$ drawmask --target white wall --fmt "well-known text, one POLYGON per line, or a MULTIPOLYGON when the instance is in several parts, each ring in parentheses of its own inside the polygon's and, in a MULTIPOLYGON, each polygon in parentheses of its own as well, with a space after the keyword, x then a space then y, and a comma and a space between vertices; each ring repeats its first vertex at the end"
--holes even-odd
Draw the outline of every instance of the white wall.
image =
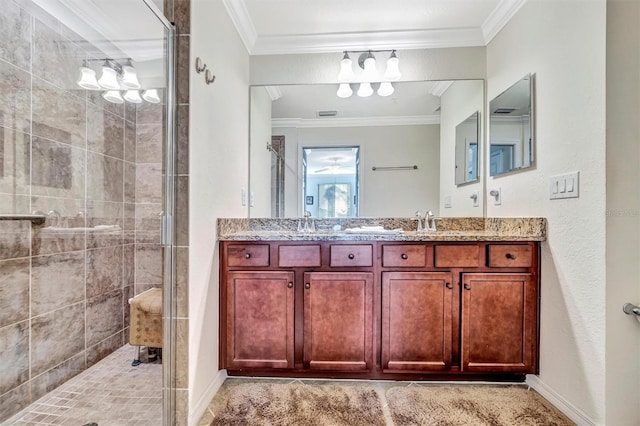
POLYGON ((250 182, 249 187, 253 196, 254 203, 251 207, 251 217, 271 217, 271 191, 272 181, 271 176, 272 172, 271 167, 273 154, 266 148, 267 144, 271 144, 271 98, 265 88, 261 87, 251 88, 250 137, 250 182))
MULTIPOLYGON (((417 209, 424 213, 428 208, 438 215, 439 191, 439 125, 413 125, 411 126, 387 126, 320 128, 273 128, 273 135, 288 134, 285 140, 287 159, 290 167, 298 170, 301 177, 302 170, 299 161, 302 147, 341 146, 360 146, 360 217, 413 217, 417 209), (418 170, 398 171, 372 171, 372 166, 404 166, 418 164, 418 170)), ((301 189, 301 179, 287 175, 285 181, 287 195, 301 189)), ((287 217, 301 216, 300 204, 292 205, 293 201, 301 199, 299 194, 294 198, 287 198, 287 217)))
POLYGON ((640 425, 640 394, 637 390, 640 377, 640 325, 632 316, 623 315, 621 308, 625 302, 640 303, 640 191, 638 187, 640 182, 640 61, 640 2, 632 1, 610 0, 607 4, 607 204, 606 217, 607 270, 606 383, 606 425, 640 425))
POLYGON ((189 274, 189 396, 190 417, 199 417, 200 413, 194 413, 194 409, 210 402, 212 388, 218 372, 218 308, 219 304, 218 267, 218 247, 216 239, 216 218, 221 217, 247 217, 247 208, 241 205, 241 188, 247 185, 248 167, 249 57, 220 0, 191 1, 191 38, 190 55, 193 61, 199 55, 217 77, 214 84, 206 85, 202 74, 197 74, 190 66, 190 136, 189 235, 190 241, 189 274))
POLYGON ((605 421, 605 98, 605 36, 606 0, 567 0, 561 1, 529 0, 500 33, 487 45, 487 80, 489 101, 529 72, 536 73, 535 116, 537 165, 534 169, 494 178, 487 178, 487 192, 496 186, 502 188, 502 206, 495 206, 488 200, 488 216, 539 216, 548 218, 548 241, 542 245, 540 374, 538 379, 532 379, 536 386, 555 396, 592 423, 601 424, 605 421), (549 176, 580 170, 580 199, 549 200, 549 176))
MULTIPOLYGON (((483 81, 455 81, 444 93, 441 98, 440 137, 440 192, 441 196, 439 202, 441 217, 482 217, 484 213, 483 208, 482 161, 480 161, 478 174, 480 178, 479 182, 466 184, 458 187, 455 183, 456 126, 465 120, 476 111, 480 111, 480 123, 484 122, 484 92, 483 81), (473 201, 469 196, 477 190, 479 199, 478 207, 473 207, 473 201), (451 208, 444 208, 444 197, 451 197, 451 208)), ((481 139, 479 152, 483 152, 483 143, 481 139)), ((484 129, 480 130, 484 134, 484 129)))

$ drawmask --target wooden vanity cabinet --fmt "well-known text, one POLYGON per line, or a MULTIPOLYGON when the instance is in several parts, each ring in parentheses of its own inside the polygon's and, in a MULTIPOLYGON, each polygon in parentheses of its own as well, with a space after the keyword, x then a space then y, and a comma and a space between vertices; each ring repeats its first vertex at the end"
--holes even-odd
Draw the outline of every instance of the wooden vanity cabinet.
POLYGON ((222 241, 221 246, 221 326, 220 367, 227 369, 230 375, 259 375, 387 379, 496 378, 517 380, 538 370, 539 242, 345 241, 222 241))
POLYGON ((227 368, 292 368, 294 364, 294 291, 293 287, 294 277, 293 272, 283 271, 252 271, 240 272, 232 271, 227 274, 226 291, 226 306, 227 368))
POLYGON ((382 272, 382 368, 384 372, 425 371, 445 371, 451 367, 452 357, 451 353, 452 339, 452 307, 454 296, 452 274, 439 272, 382 272))
POLYGON ((338 370, 363 371, 372 369, 372 322, 373 274, 369 272, 312 272, 304 274, 304 362, 307 367, 314 370, 338 370))

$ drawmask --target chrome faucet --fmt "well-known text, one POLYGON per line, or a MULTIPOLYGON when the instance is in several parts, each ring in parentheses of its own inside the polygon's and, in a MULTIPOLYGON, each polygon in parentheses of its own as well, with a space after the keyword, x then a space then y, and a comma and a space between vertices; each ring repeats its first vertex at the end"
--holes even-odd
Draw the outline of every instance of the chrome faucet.
POLYGON ((312 218, 311 217, 311 212, 309 211, 305 211, 304 216, 304 218, 303 222, 299 221, 298 224, 298 231, 301 232, 315 232, 315 224, 312 218))
POLYGON ((416 231, 418 232, 422 232, 423 230, 420 211, 416 211, 415 215, 415 219, 413 219, 417 221, 417 227, 416 231))
POLYGON ((427 231, 436 231, 436 223, 434 215, 432 211, 428 210, 425 214, 425 221, 424 230, 427 231))

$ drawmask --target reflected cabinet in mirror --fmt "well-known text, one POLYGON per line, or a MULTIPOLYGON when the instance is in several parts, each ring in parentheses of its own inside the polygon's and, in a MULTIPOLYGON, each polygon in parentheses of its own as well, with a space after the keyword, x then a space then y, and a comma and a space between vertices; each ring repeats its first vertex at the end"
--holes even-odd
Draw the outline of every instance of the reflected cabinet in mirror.
POLYGON ((534 163, 534 146, 535 142, 533 128, 533 74, 528 74, 490 102, 490 154, 489 169, 490 175, 494 176, 532 167, 534 163))
MULTIPOLYGON (((302 217, 307 211, 314 217, 414 217, 415 213, 430 210, 437 216, 455 216, 455 209, 441 211, 443 195, 451 196, 457 189, 454 169, 457 159, 457 130, 468 132, 463 138, 463 182, 479 182, 481 178, 477 161, 482 145, 478 130, 479 112, 484 106, 484 80, 466 80, 462 81, 438 81, 394 82, 392 95, 381 96, 376 93, 365 98, 355 95, 357 88, 353 83, 354 94, 346 99, 337 96, 338 85, 322 84, 266 86, 251 86, 249 171, 250 217, 302 217)), ((481 206, 471 213, 481 216, 483 210, 481 206)), ((472 202, 466 194, 463 201, 471 206, 472 202)), ((468 210, 458 216, 470 216, 468 210)))

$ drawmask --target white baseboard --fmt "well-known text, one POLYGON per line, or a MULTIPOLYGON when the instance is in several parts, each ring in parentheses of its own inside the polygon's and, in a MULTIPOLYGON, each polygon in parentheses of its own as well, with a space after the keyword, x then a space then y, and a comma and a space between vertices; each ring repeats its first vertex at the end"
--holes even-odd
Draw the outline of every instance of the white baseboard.
POLYGON ((189 414, 188 425, 193 426, 197 425, 198 422, 207 409, 209 404, 224 382, 227 377, 227 370, 220 370, 209 384, 207 388, 194 408, 189 414))
POLYGON ((597 424, 585 413, 566 400, 547 385, 536 375, 526 375, 526 383, 537 392, 552 404, 560 411, 579 426, 596 426, 597 424))

